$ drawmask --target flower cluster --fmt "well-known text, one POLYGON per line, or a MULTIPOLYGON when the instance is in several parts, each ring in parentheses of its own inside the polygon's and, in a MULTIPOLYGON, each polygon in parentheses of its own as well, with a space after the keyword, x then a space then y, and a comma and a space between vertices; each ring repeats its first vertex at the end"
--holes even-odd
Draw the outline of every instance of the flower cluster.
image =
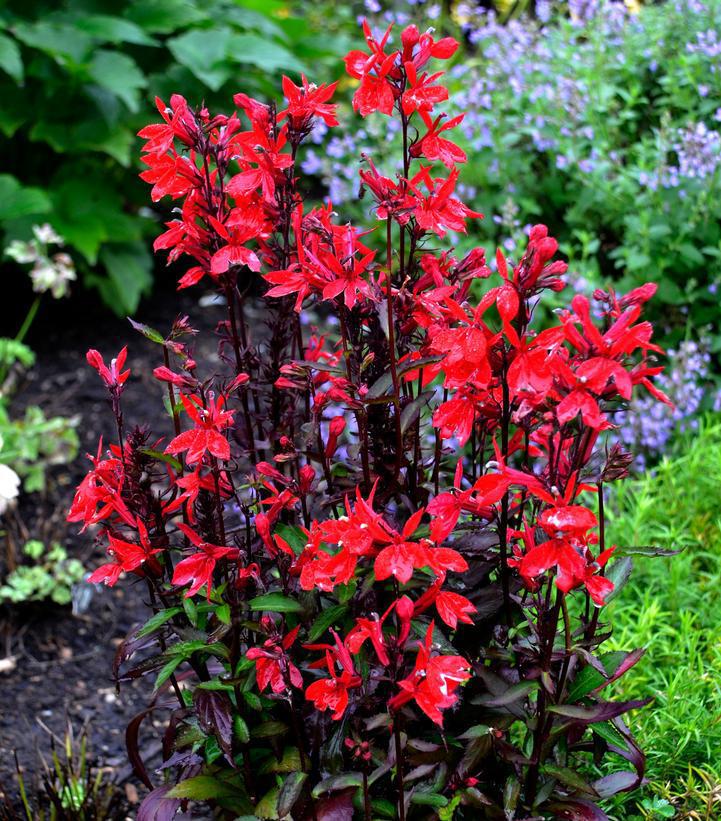
POLYGON ((29 273, 35 292, 41 294, 49 290, 54 298, 58 299, 68 295, 71 282, 77 278, 73 261, 67 252, 59 251, 50 255, 49 246, 53 245, 62 247, 65 241, 50 225, 46 224, 33 226, 33 239, 27 242, 16 240, 10 243, 5 252, 7 256, 22 264, 33 264, 29 273))
POLYGON ((454 136, 464 120, 440 110, 448 95, 436 62, 451 59, 459 44, 408 25, 396 42, 364 23, 365 48, 345 57, 357 113, 396 118, 402 158, 390 174, 365 156, 358 174, 376 220, 368 229, 340 221, 331 203, 309 208, 298 187, 302 148, 316 126, 335 127, 334 87, 283 79, 284 104, 268 104, 237 93, 230 117, 192 108, 179 96, 157 105, 163 122, 143 128, 145 178, 154 197, 181 201, 156 247, 193 261, 179 288, 208 278, 227 299, 228 317, 219 328, 221 372, 211 373, 193 357, 193 327, 180 317, 167 336, 136 323, 163 357, 154 373, 166 398, 173 435, 155 439, 145 427, 125 429, 121 399, 130 382, 125 349, 108 365, 96 350, 87 355, 110 393, 119 440, 92 458, 92 468, 78 490, 68 518, 97 530, 110 558, 90 578, 113 586, 125 572, 143 579, 155 615, 119 649, 116 673, 120 680, 157 672, 156 688, 175 694, 164 747, 166 783, 154 786, 137 751, 137 726, 128 735, 135 770, 151 790, 140 813, 175 812, 181 799, 208 798, 231 816, 353 817, 353 801, 369 820, 376 801, 403 820, 428 805, 460 807, 471 818, 484 806, 539 817, 569 817, 596 799, 639 785, 644 759, 619 716, 640 703, 602 701, 597 695, 640 656, 622 653, 606 666, 598 658, 600 608, 617 586, 605 570, 622 549, 604 543, 603 485, 626 475, 631 456, 617 447, 601 457, 603 439, 639 387, 659 401, 669 401, 653 383, 661 352, 641 315, 656 286, 646 285, 623 295, 599 291, 592 302, 579 293, 545 330, 533 325, 538 302, 562 291, 567 267, 545 225, 532 227, 525 252, 514 262, 498 251, 491 266, 478 246, 463 255, 438 243, 483 216, 460 197, 457 180, 467 157, 454 136), (566 771, 579 766, 591 726, 614 721, 592 744, 625 757, 636 771, 612 782, 559 778, 553 760, 562 754, 566 771), (264 286, 269 326, 253 329, 244 316, 251 283, 264 286), (328 315, 338 318, 322 336, 306 330, 328 315), (289 773, 279 789, 274 773, 289 773))

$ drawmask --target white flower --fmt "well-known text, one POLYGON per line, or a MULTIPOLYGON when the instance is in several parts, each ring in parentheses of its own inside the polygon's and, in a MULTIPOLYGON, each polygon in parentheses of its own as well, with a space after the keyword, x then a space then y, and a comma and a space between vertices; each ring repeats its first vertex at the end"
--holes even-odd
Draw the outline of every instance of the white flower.
POLYGON ((33 290, 38 293, 42 293, 50 289, 55 299, 64 297, 69 291, 68 283, 76 279, 76 274, 72 259, 66 253, 57 253, 50 259, 44 256, 38 260, 30 271, 30 276, 33 283, 33 290))
POLYGON ((4 514, 8 507, 19 494, 20 482, 20 478, 14 470, 6 465, 0 463, 0 515, 4 514))
POLYGON ((25 242, 18 240, 14 240, 7 248, 5 252, 7 256, 19 263, 24 264, 37 261, 39 255, 39 250, 35 242, 25 242))
POLYGON ((33 226, 33 232, 38 241, 46 245, 50 244, 63 245, 64 241, 63 239, 50 224, 46 223, 39 226, 37 225, 33 226))

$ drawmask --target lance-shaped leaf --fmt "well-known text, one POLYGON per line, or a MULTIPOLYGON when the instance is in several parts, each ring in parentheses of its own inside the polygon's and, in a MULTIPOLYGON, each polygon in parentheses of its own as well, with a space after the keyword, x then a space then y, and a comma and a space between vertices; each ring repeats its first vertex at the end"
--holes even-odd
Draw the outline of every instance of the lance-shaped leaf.
POLYGON ((600 702, 587 706, 564 704, 550 706, 548 710, 563 717, 568 718, 580 723, 591 724, 615 718, 631 710, 646 706, 652 699, 648 698, 641 700, 633 700, 622 702, 600 702))
POLYGON ((164 785, 153 790, 147 795, 140 806, 136 817, 137 821, 172 821, 176 816, 181 803, 180 798, 169 798, 168 794, 173 785, 164 785))
POLYGON ((633 789, 639 785, 640 779, 636 773, 629 771, 620 771, 601 778, 594 782, 593 787, 601 798, 608 798, 618 793, 633 789))
POLYGON ((594 787, 589 784, 576 772, 566 767, 563 767, 552 764, 546 764, 543 768, 544 773, 560 782, 573 791, 582 793, 592 798, 597 798, 601 796, 594 787))
POLYGON ((514 704, 519 701, 525 698, 538 687, 538 681, 524 681, 508 688, 505 692, 495 695, 484 695, 473 698, 471 703, 494 707, 503 707, 514 704))
POLYGON ((202 689, 196 689, 193 699, 196 713, 199 719, 201 727, 206 733, 213 735, 216 739, 230 765, 235 768, 235 764, 232 754, 232 720, 233 706, 227 693, 222 691, 213 691, 202 689))
POLYGON ((278 798, 278 813, 280 818, 283 818, 291 813, 294 805, 300 796, 305 782, 308 776, 306 772, 293 772, 288 775, 281 788, 278 798))
POLYGON ((580 799, 570 799, 561 802, 557 801, 550 804, 544 805, 543 809, 551 812, 554 819, 563 819, 566 821, 608 821, 608 816, 594 803, 580 799))
POLYGON ((316 798, 325 793, 335 792, 353 787, 358 787, 362 785, 363 781, 362 773, 358 772, 351 772, 337 775, 322 780, 313 788, 312 795, 316 798))
POLYGON ((598 660, 604 671, 605 675, 593 666, 585 666, 576 677, 569 691, 568 698, 569 702, 575 702, 593 692, 601 689, 621 677, 624 673, 638 662, 645 652, 642 648, 627 653, 621 650, 602 655, 598 660))

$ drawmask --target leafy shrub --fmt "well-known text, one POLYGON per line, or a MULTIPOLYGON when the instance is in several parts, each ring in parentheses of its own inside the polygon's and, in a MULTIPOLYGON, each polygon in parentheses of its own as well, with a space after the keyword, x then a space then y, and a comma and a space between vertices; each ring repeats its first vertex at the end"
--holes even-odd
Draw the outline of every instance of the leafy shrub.
POLYGON ((148 292, 152 281, 152 259, 146 239, 154 230, 153 214, 145 207, 145 195, 128 170, 135 159, 135 132, 148 117, 148 89, 163 96, 178 89, 200 100, 228 99, 228 87, 241 73, 250 92, 263 93, 271 87, 270 76, 280 69, 299 71, 312 64, 317 68, 343 42, 315 35, 301 17, 287 15, 287 4, 276 0, 155 0, 51 2, 22 3, 12 0, 0 12, 0 95, 3 101, 0 117, 0 152, 6 160, 0 174, 0 224, 8 239, 28 239, 32 223, 45 218, 65 237, 85 283, 98 288, 106 304, 121 315, 134 311, 142 294, 148 292))
MULTIPOLYGON (((465 113, 461 129, 470 158, 463 192, 476 207, 494 217, 496 241, 508 243, 508 251, 521 244, 530 225, 545 215, 572 267, 596 285, 613 279, 623 291, 652 278, 659 286, 656 308, 661 330, 676 345, 684 337, 687 323, 698 332, 711 329, 713 353, 721 349, 717 308, 721 266, 721 212, 717 193, 721 179, 721 141, 717 62, 721 47, 721 4, 716 0, 685 0, 643 5, 635 14, 621 1, 538 3, 535 17, 524 15, 503 23, 484 4, 452 3, 453 18, 443 14, 440 3, 371 1, 378 26, 426 13, 428 25, 459 27, 473 56, 451 68, 450 115, 465 113)), ((373 123, 340 138, 330 134, 324 146, 311 155, 306 168, 324 177, 335 203, 354 198, 357 187, 350 169, 360 151, 379 155, 389 137, 383 123, 373 123)))
POLYGON ((308 209, 297 174, 302 146, 317 119, 337 125, 332 87, 283 79, 284 105, 265 104, 240 92, 232 116, 192 108, 180 94, 158 107, 163 120, 141 130, 153 199, 169 196, 180 205, 155 247, 192 261, 179 286, 210 280, 225 298, 229 315, 219 328, 221 373, 212 374, 193 357, 191 321, 181 316, 167 336, 137 323, 136 328, 159 347, 155 378, 161 383, 174 433, 166 444, 144 426, 128 427, 123 412, 127 349, 108 361, 94 348, 86 356, 108 389, 119 440, 97 456, 78 489, 68 519, 99 528, 109 556, 89 580, 114 585, 125 572, 144 579, 154 614, 119 647, 114 668, 119 681, 154 674, 154 699, 127 727, 128 752, 136 773, 150 789, 137 818, 171 817, 188 801, 209 802, 226 817, 297 818, 405 817, 606 818, 598 803, 642 784, 645 760, 621 717, 644 700, 608 701, 609 688, 641 657, 641 651, 602 652, 608 634, 600 610, 628 579, 630 550, 606 542, 603 488, 627 475, 631 453, 602 447, 610 413, 625 406, 637 386, 668 402, 651 380, 658 372, 650 323, 638 321, 656 286, 646 285, 626 295, 596 293, 597 324, 589 300, 579 294, 541 334, 531 326, 536 304, 564 288, 565 263, 554 259, 558 246, 543 224, 533 227, 525 253, 514 264, 498 251, 493 273, 479 247, 460 258, 436 247, 449 231, 462 232, 475 214, 454 192, 464 154, 430 114, 448 96, 428 62, 451 58, 458 44, 408 26, 397 50, 365 28, 367 51, 350 51, 345 66, 357 85, 352 104, 364 117, 379 111, 400 121, 403 174, 385 177, 368 157, 359 175, 372 200, 374 231, 386 240, 382 252, 368 249, 365 231, 336 221, 329 205, 308 209), (142 722, 160 711, 170 711, 164 745, 163 783, 153 784, 142 759, 138 737, 142 722), (258 279, 265 282, 266 330, 249 327, 245 291, 258 279), (477 304, 470 286, 475 279, 491 284, 477 304), (323 315, 327 334, 306 330, 323 315))

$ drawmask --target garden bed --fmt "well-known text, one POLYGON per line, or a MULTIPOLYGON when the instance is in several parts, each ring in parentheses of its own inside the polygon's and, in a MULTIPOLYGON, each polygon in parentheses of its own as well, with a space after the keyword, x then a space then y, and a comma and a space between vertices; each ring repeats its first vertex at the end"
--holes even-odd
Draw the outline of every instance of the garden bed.
MULTIPOLYGON (((141 692, 147 686, 144 680, 124 684, 118 695, 112 680, 112 660, 116 648, 145 612, 146 588, 136 583, 112 588, 95 586, 86 612, 73 616, 70 607, 34 604, 0 610, 0 681, 6 707, 0 717, 0 794, 17 795, 13 750, 30 782, 41 766, 38 751, 49 757, 50 731, 62 737, 69 720, 76 730, 87 723, 92 754, 121 782, 130 777, 123 732, 128 721, 143 707, 141 692)), ((133 330, 127 322, 103 313, 94 319, 61 324, 59 314, 38 323, 35 339, 31 340, 39 358, 18 398, 18 408, 37 404, 50 416, 67 414, 69 407, 79 414, 80 456, 70 465, 54 469, 46 496, 31 495, 17 513, 32 534, 37 528, 52 529, 52 537, 65 545, 70 555, 81 560, 89 570, 98 564, 103 552, 94 546, 92 533, 78 534, 78 527, 63 522, 75 488, 87 470, 86 452, 93 452, 101 435, 107 440, 114 438, 106 394, 94 371, 85 363, 85 351, 98 345, 104 354, 113 354, 127 343, 133 375, 124 402, 127 422, 151 420, 156 434, 167 433, 165 420, 157 418, 161 388, 151 376, 159 350, 133 330)), ((156 300, 138 317, 159 330, 168 327, 178 313, 188 313, 202 330, 213 330, 223 310, 215 307, 199 308, 197 299, 173 294, 156 300)), ((216 358, 212 333, 200 336, 210 348, 197 351, 200 359, 216 358)), ((127 794, 134 799, 135 791, 130 787, 127 794)))

